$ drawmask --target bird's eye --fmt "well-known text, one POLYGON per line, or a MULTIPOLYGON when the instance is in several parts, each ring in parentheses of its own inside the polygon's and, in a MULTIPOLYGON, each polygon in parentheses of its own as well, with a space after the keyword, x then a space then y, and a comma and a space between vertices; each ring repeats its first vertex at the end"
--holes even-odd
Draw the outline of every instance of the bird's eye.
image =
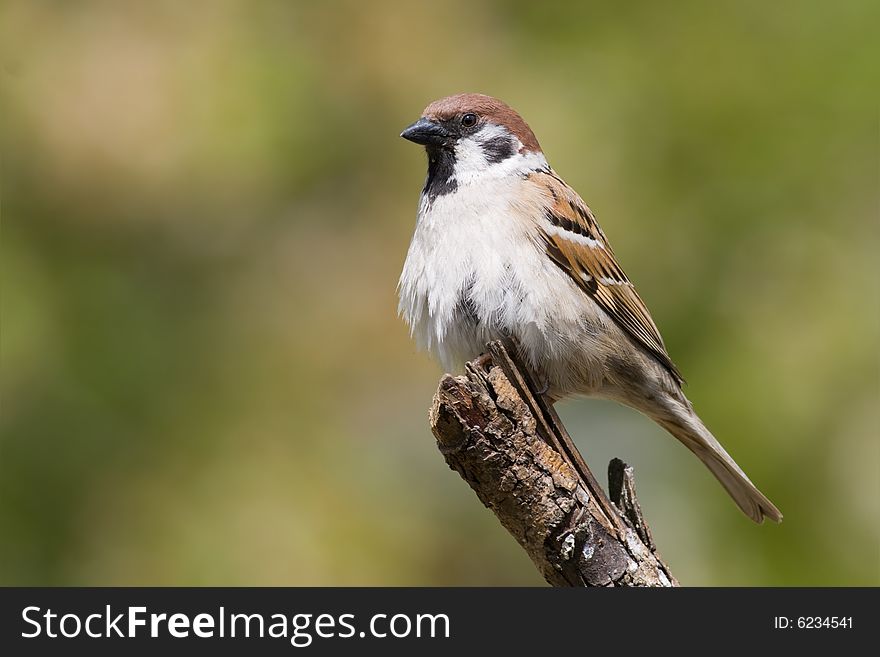
POLYGON ((465 127, 473 127, 477 122, 477 116, 472 113, 467 113, 462 116, 461 120, 461 124, 465 127))

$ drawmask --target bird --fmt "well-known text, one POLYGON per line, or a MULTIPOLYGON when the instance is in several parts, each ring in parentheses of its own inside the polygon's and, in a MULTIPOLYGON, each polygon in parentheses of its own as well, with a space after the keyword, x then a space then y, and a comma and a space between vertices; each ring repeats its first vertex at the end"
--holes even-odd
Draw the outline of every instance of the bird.
POLYGON ((753 483, 704 424, 682 390, 684 378, 670 357, 650 312, 621 267, 594 214, 577 193, 551 168, 532 129, 516 111, 497 98, 477 93, 462 93, 435 100, 399 136, 426 148, 428 172, 419 199, 416 223, 398 284, 399 310, 418 346, 430 352, 448 372, 460 370, 464 363, 480 356, 492 340, 506 340, 542 387, 541 392, 549 404, 571 397, 607 398, 641 412, 679 440, 707 466, 745 515, 759 524, 766 518, 780 523, 783 514, 753 483))

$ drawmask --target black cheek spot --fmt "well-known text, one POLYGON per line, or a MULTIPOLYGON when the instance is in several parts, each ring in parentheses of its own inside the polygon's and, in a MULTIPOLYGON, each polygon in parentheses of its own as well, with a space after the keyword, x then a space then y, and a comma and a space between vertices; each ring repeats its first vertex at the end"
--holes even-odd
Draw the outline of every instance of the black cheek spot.
POLYGON ((515 154, 515 146, 514 142, 510 137, 504 136, 500 136, 487 140, 482 146, 486 159, 490 163, 498 163, 503 161, 515 154))

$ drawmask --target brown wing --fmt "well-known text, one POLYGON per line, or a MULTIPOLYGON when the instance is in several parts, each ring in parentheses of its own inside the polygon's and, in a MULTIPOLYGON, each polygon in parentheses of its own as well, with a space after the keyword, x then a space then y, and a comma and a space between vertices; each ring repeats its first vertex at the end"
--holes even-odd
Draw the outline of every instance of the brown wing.
POLYGON ((537 171, 529 177, 534 182, 548 191, 549 202, 541 228, 549 256, 622 328, 665 367, 679 383, 683 382, 682 376, 668 355, 661 336, 647 308, 615 259, 607 239, 589 209, 578 195, 551 171, 537 171))

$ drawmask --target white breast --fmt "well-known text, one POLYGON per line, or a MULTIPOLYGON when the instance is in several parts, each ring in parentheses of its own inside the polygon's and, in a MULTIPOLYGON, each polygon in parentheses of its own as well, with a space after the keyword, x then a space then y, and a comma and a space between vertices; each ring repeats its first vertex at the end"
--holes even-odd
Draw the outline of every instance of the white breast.
POLYGON ((420 347, 429 349, 447 371, 453 371, 485 350, 486 341, 508 336, 515 338, 533 358, 544 358, 562 352, 566 343, 583 339, 584 321, 596 312, 569 278, 548 258, 532 218, 542 213, 541 199, 533 193, 523 193, 526 183, 520 175, 486 178, 460 185, 455 192, 437 197, 430 205, 423 197, 416 228, 399 282, 399 310, 420 347))

